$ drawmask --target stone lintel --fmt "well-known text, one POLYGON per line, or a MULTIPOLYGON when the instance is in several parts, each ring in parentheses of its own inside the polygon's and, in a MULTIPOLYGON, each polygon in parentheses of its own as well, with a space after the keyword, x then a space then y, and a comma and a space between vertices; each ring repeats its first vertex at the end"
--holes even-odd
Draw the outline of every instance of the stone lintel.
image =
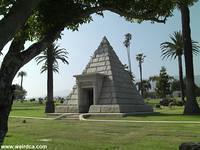
POLYGON ((86 79, 91 79, 89 80, 99 78, 103 78, 107 75, 99 73, 90 73, 88 74, 74 75, 75 78, 79 81, 86 79))

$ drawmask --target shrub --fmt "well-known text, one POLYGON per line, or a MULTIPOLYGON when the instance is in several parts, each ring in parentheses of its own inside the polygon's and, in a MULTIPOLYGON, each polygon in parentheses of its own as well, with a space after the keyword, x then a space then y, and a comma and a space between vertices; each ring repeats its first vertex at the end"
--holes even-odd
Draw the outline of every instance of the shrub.
POLYGON ((169 106, 169 103, 174 101, 171 99, 166 98, 162 98, 160 101, 160 105, 163 106, 169 106))
POLYGON ((30 102, 34 102, 35 100, 35 98, 30 99, 30 102))
POLYGON ((39 100, 38 98, 39 104, 43 104, 43 100, 44 102, 43 98, 39 98, 39 100))
POLYGON ((176 101, 176 106, 183 106, 184 105, 182 101, 176 101))
POLYGON ((155 108, 159 108, 160 109, 161 108, 160 104, 156 104, 155 107, 155 108))

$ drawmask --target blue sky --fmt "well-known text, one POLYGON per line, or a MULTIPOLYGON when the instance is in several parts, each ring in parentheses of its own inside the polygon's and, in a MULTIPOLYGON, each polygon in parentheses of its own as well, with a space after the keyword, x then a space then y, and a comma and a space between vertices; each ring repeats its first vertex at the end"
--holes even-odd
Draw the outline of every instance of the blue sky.
MULTIPOLYGON (((124 36, 127 33, 132 33, 131 48, 132 70, 137 79, 139 75, 138 63, 136 62, 135 57, 137 53, 143 53, 147 56, 145 59, 143 66, 143 74, 144 78, 148 78, 150 76, 158 74, 161 66, 165 66, 167 70, 170 75, 178 75, 178 68, 177 61, 175 60, 162 61, 160 57, 161 53, 160 47, 160 43, 164 42, 169 40, 169 35, 173 33, 174 31, 181 30, 181 20, 179 11, 175 11, 173 17, 169 18, 166 24, 162 24, 146 22, 140 24, 127 22, 124 18, 110 12, 106 11, 104 17, 104 18, 93 14, 94 21, 88 24, 85 24, 80 27, 78 31, 73 32, 66 30, 63 33, 62 40, 59 40, 60 47, 67 49, 69 53, 68 57, 69 65, 63 65, 61 62, 59 68, 60 66, 59 74, 54 74, 54 87, 55 95, 65 96, 68 94, 75 82, 73 75, 81 74, 82 70, 84 69, 90 58, 99 45, 103 37, 106 36, 112 46, 123 64, 127 63, 127 55, 125 47, 123 46, 124 36)), ((24 78, 24 87, 28 92, 27 97, 41 97, 46 96, 46 73, 40 74, 41 65, 37 66, 34 59, 31 62, 24 66, 21 70, 26 71, 28 76, 24 78)), ((199 19, 200 9, 200 1, 196 5, 191 8, 191 22, 192 36, 193 40, 200 42, 200 23, 199 19)), ((198 65, 200 60, 200 55, 194 58, 195 72, 196 76, 200 74, 200 69, 198 65)), ((12 83, 20 83, 20 78, 16 77, 12 83)))

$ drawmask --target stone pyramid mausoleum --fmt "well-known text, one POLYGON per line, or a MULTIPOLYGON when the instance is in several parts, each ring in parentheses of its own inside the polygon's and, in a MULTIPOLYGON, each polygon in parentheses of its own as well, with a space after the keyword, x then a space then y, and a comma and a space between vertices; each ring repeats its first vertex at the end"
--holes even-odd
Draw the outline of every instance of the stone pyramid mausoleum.
POLYGON ((98 48, 94 53, 85 69, 81 75, 75 75, 76 81, 76 85, 74 86, 72 91, 67 98, 67 100, 63 105, 57 106, 55 112, 58 113, 86 113, 90 112, 95 113, 126 113, 149 112, 153 112, 152 107, 144 103, 144 101, 140 95, 131 79, 129 72, 125 70, 123 65, 114 51, 107 39, 104 37, 98 48))

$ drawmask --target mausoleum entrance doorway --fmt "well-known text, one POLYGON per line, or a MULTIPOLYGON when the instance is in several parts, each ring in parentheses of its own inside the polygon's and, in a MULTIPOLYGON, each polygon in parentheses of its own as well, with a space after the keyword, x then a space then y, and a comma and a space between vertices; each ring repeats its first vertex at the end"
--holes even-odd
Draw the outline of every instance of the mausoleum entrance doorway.
POLYGON ((84 108, 81 113, 88 113, 90 106, 94 104, 94 92, 93 88, 83 88, 82 91, 82 101, 84 104, 84 108))

